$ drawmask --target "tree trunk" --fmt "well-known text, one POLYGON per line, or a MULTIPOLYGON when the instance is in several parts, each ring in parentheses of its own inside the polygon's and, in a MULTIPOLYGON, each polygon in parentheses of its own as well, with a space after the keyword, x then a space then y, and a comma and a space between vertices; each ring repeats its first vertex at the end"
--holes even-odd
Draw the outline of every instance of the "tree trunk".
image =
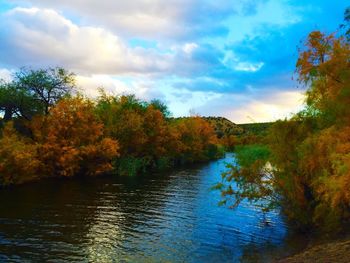
POLYGON ((7 107, 6 109, 5 107, 5 112, 3 120, 6 121, 8 121, 12 119, 13 110, 12 107, 7 107))

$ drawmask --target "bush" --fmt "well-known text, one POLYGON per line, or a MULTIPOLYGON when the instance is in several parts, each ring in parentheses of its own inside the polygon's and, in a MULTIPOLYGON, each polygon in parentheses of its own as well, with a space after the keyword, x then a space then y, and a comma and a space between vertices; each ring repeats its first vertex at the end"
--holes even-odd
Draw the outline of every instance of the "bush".
POLYGON ((39 160, 38 155, 38 145, 29 139, 22 136, 13 128, 13 122, 7 123, 2 132, 2 137, 0 140, 0 185, 18 184, 37 179, 40 175, 40 168, 42 168, 42 164, 39 160))

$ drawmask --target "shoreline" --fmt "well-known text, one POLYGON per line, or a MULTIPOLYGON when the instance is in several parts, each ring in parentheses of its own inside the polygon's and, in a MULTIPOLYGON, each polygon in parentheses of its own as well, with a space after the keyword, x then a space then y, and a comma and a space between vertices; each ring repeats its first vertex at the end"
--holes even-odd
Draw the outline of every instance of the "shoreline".
POLYGON ((316 262, 321 263, 327 263, 331 262, 344 263, 350 262, 350 238, 348 238, 343 240, 333 241, 326 243, 312 246, 307 248, 301 252, 286 258, 280 259, 275 262, 279 263, 312 263, 316 262))

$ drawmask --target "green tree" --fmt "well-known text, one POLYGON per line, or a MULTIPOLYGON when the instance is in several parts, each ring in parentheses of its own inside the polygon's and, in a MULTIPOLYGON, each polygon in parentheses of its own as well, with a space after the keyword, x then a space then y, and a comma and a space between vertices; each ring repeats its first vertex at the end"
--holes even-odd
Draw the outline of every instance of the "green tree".
POLYGON ((165 118, 169 118, 171 117, 171 113, 168 108, 167 105, 160 100, 158 99, 153 99, 152 101, 151 99, 150 105, 153 106, 153 107, 161 112, 165 118))
POLYGON ((61 68, 51 68, 47 69, 32 70, 22 69, 14 75, 13 80, 9 82, 1 81, 0 88, 0 112, 3 112, 5 121, 11 120, 14 115, 28 120, 37 114, 42 114, 47 115, 52 106, 65 96, 72 93, 75 88, 75 83, 74 74, 67 71, 61 68))
POLYGON ((13 83, 8 83, 2 82, 0 85, 0 112, 2 112, 4 117, 3 118, 4 121, 8 121, 12 119, 13 116, 20 117, 28 119, 32 116, 37 112, 40 112, 40 105, 37 104, 32 96, 26 91, 22 89, 18 89, 13 83))

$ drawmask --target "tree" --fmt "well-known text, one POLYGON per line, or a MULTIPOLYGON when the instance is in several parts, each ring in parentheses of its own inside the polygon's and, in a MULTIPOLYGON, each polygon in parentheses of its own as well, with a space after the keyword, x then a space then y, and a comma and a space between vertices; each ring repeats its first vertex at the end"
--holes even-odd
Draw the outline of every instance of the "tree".
POLYGON ((80 97, 61 99, 50 111, 48 115, 44 116, 37 116, 32 120, 30 124, 35 142, 40 145, 38 150, 40 159, 44 165, 44 170, 43 174, 65 176, 72 176, 78 174, 95 175, 112 170, 112 160, 119 155, 118 148, 119 150, 118 142, 108 137, 104 137, 104 126, 95 115, 93 103, 80 97))
POLYGON ((218 143, 218 142, 213 126, 207 121, 200 117, 190 117, 181 119, 175 123, 177 129, 179 134, 179 141, 182 157, 185 160, 189 162, 204 161, 210 159, 209 153, 212 149, 210 148, 218 143))
POLYGON ((27 92, 25 90, 19 89, 12 83, 6 83, 2 82, 0 85, 0 112, 4 113, 3 121, 8 121, 12 119, 13 115, 17 117, 21 117, 28 120, 32 116, 39 112, 41 107, 37 104, 32 96, 27 92))
POLYGON ((2 135, 0 141, 0 185, 18 184, 39 178, 42 165, 38 157, 38 145, 34 143, 31 139, 25 137, 20 134, 13 128, 13 123, 8 121, 2 131, 2 135))
POLYGON ((151 99, 150 106, 154 106, 153 107, 161 112, 165 118, 169 118, 171 117, 171 113, 168 108, 167 105, 160 100, 158 99, 153 99, 152 101, 151 99))
POLYGON ((0 86, 0 112, 4 112, 4 120, 7 121, 11 119, 14 114, 15 116, 30 120, 35 114, 48 114, 51 107, 62 98, 72 93, 75 88, 75 83, 74 74, 71 73, 61 68, 48 68, 50 69, 29 70, 23 69, 15 74, 13 80, 7 83, 3 81, 0 86))
MULTIPOLYGON (((261 200, 270 200, 262 203, 266 209, 273 204, 281 206, 287 217, 300 228, 305 229, 312 227, 318 227, 326 231, 335 231, 342 223, 350 221, 350 97, 350 44, 349 31, 342 35, 333 34, 327 35, 319 31, 315 31, 310 33, 300 52, 296 67, 299 82, 307 86, 305 109, 288 120, 278 121, 272 126, 267 136, 270 155, 268 159, 273 169, 267 172, 264 168, 267 161, 262 158, 258 158, 253 162, 243 162, 252 157, 247 158, 237 155, 238 164, 231 164, 227 173, 223 174, 224 182, 216 187, 222 191, 224 201, 232 197, 234 206, 238 205, 244 198, 254 202, 261 202, 261 200)), ((349 21, 350 9, 346 10, 346 20, 349 21)))
POLYGON ((115 97, 102 94, 98 101, 96 110, 99 117, 104 124, 107 136, 118 140, 120 147, 120 152, 122 156, 131 156, 135 157, 142 156, 143 145, 146 143, 147 139, 143 129, 144 121, 143 116, 146 110, 145 103, 135 98, 135 96, 125 96, 115 97))
POLYGON ((345 28, 345 36, 348 38, 350 38, 350 7, 346 8, 346 9, 344 13, 344 24, 341 24, 340 27, 341 29, 345 28))
POLYGON ((22 70, 15 75, 15 85, 20 89, 28 91, 43 107, 43 113, 48 114, 50 108, 62 98, 70 93, 74 90, 75 86, 75 79, 74 74, 69 72, 62 68, 48 68, 50 69, 28 70, 22 70))
POLYGON ((348 106, 350 102, 349 96, 350 88, 348 84, 350 81, 350 44, 348 40, 342 36, 336 37, 332 34, 328 36, 318 31, 310 33, 305 45, 305 50, 301 51, 297 64, 297 72, 299 76, 299 81, 311 87, 307 91, 307 111, 311 112, 323 122, 322 124, 328 126, 338 122, 349 122, 350 110, 348 106))

